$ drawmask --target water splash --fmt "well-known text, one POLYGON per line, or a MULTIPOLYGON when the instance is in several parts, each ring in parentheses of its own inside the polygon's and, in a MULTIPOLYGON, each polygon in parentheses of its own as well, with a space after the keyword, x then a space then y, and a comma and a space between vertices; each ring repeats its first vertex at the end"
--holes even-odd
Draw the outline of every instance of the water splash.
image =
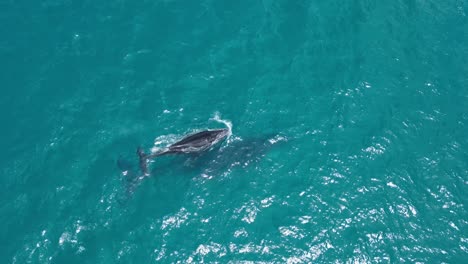
POLYGON ((227 138, 229 143, 229 138, 231 137, 232 133, 232 128, 233 126, 231 121, 229 120, 221 119, 219 112, 216 112, 212 118, 209 119, 215 121, 219 123, 223 123, 228 129, 229 130, 227 138))

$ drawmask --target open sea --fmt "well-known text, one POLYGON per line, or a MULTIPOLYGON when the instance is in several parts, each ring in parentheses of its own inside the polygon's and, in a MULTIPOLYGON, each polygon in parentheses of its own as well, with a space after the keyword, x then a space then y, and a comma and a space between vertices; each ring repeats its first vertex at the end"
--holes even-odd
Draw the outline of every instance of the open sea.
POLYGON ((301 263, 468 263, 468 0, 321 1, 305 0, 84 0, 0 1, 0 148, 0 263, 301 263), (157 151, 195 131, 231 127, 231 136, 204 152, 190 155, 166 155, 150 162, 150 177, 141 177, 136 149, 141 145, 147 153, 157 151))

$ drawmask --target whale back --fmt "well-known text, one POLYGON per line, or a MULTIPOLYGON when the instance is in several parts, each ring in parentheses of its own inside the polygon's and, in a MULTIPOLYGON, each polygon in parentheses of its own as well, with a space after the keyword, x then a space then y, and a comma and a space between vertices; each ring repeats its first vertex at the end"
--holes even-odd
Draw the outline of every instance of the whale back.
POLYGON ((217 130, 208 130, 200 132, 190 135, 175 143, 169 146, 169 150, 175 150, 183 148, 188 148, 192 147, 195 148, 204 147, 208 147, 218 140, 227 135, 227 129, 219 129, 217 130))

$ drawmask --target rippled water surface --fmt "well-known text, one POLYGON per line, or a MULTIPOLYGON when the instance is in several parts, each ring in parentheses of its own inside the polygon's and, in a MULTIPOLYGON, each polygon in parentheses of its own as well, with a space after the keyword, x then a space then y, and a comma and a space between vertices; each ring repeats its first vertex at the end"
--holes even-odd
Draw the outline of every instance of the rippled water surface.
POLYGON ((221 263, 246 261, 272 263, 468 263, 468 47, 468 5, 466 1, 370 1, 318 1, 292 0, 189 1, 175 0, 65 1, 48 0, 42 1, 4 1, 0 6, 1 109, 0 170, 0 263, 221 263), (233 125, 231 137, 201 154, 157 157, 150 165, 152 176, 140 178, 135 150, 140 144, 147 152, 156 151, 194 131, 225 127, 222 121, 233 125))

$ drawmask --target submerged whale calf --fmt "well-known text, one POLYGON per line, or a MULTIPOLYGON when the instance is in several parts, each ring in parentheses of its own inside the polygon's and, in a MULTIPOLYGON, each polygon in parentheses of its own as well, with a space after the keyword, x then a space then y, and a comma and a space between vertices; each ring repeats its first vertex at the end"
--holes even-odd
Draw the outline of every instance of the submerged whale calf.
POLYGON ((138 147, 137 152, 138 157, 139 155, 139 165, 141 170, 145 175, 149 175, 148 166, 148 160, 156 157, 165 155, 170 154, 174 154, 193 153, 202 151, 206 150, 215 144, 219 142, 229 135, 230 131, 228 128, 223 129, 207 130, 192 134, 187 136, 173 144, 169 146, 165 149, 161 151, 147 155, 141 147, 138 147))

